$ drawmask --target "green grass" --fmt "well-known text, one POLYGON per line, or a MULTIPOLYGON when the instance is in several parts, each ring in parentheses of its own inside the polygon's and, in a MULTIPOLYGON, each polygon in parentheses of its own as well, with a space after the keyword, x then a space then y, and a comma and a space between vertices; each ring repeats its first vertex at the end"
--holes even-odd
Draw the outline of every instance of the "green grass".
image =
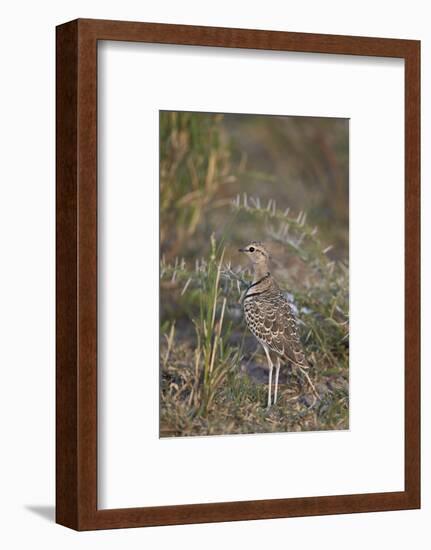
POLYGON ((310 409, 309 402, 303 400, 302 389, 297 380, 292 380, 288 383, 280 384, 280 395, 278 403, 268 411, 265 406, 267 393, 266 386, 253 380, 242 371, 239 363, 227 376, 225 382, 216 388, 211 406, 203 414, 189 403, 191 392, 198 379, 192 365, 194 357, 193 350, 178 345, 173 353, 169 365, 164 371, 162 380, 161 437, 203 435, 264 433, 271 432, 332 430, 348 428, 348 387, 335 381, 346 381, 343 377, 320 377, 319 390, 325 389, 316 405, 310 409), (326 384, 331 379, 331 390, 326 384))
MULTIPOLYGON (((266 411, 267 390, 264 357, 257 343, 247 330, 241 314, 240 297, 252 276, 247 268, 234 268, 228 263, 224 263, 225 250, 218 248, 212 237, 208 258, 199 260, 192 271, 184 260, 171 264, 161 263, 162 282, 169 282, 169 295, 175 294, 174 301, 178 318, 175 323, 182 326, 182 333, 172 328, 176 325, 165 325, 161 353, 162 384, 161 393, 161 436, 211 435, 215 434, 344 429, 348 427, 348 271, 345 265, 328 259, 312 230, 299 220, 296 229, 293 224, 290 238, 296 239, 298 231, 307 233, 308 238, 301 241, 301 257, 306 260, 301 286, 297 285, 290 295, 293 307, 297 309, 304 348, 311 363, 310 376, 320 396, 315 404, 308 385, 299 373, 294 373, 286 366, 282 369, 278 404, 266 411), (194 333, 187 329, 187 325, 194 326, 194 333)), ((288 274, 279 269, 280 283, 288 286, 288 274)), ((269 216, 278 218, 281 214, 275 209, 269 216)))

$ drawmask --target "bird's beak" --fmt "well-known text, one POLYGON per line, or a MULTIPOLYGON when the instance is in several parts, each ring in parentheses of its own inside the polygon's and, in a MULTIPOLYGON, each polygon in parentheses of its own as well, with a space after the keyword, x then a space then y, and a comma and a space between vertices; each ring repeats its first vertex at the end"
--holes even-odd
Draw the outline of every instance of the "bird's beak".
POLYGON ((238 251, 241 252, 245 252, 248 251, 244 248, 239 248, 238 251))

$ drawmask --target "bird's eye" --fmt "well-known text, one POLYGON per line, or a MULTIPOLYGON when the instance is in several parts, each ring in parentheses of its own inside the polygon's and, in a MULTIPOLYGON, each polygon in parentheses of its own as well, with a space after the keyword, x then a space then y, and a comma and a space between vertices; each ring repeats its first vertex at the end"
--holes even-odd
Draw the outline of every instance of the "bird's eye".
POLYGON ((254 247, 250 247, 249 250, 249 252, 254 252, 255 250, 255 248, 254 247))

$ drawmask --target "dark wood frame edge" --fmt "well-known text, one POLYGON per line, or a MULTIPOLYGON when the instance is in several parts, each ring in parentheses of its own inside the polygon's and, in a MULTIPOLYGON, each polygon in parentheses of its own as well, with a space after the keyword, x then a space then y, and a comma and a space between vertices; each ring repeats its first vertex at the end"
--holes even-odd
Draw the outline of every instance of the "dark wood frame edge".
POLYGON ((253 30, 79 19, 57 27, 56 90, 57 103, 56 188, 56 207, 57 219, 56 242, 57 263, 56 280, 57 318, 56 385, 56 523, 78 530, 102 529, 335 514, 410 509, 420 508, 420 173, 420 41, 253 30), (405 491, 400 492, 186 505, 102 510, 97 508, 97 45, 97 40, 114 40, 191 45, 404 58, 405 64, 405 162, 406 184, 405 230, 405 337, 405 491))

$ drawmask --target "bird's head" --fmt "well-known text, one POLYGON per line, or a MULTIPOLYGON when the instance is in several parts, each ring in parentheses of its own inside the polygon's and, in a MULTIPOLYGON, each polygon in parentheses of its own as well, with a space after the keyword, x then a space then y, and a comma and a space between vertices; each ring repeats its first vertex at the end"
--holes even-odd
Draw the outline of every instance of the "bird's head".
POLYGON ((250 260, 254 266, 260 266, 267 265, 270 257, 268 252, 262 242, 256 241, 251 241, 248 245, 244 247, 239 249, 239 251, 245 253, 250 260))

